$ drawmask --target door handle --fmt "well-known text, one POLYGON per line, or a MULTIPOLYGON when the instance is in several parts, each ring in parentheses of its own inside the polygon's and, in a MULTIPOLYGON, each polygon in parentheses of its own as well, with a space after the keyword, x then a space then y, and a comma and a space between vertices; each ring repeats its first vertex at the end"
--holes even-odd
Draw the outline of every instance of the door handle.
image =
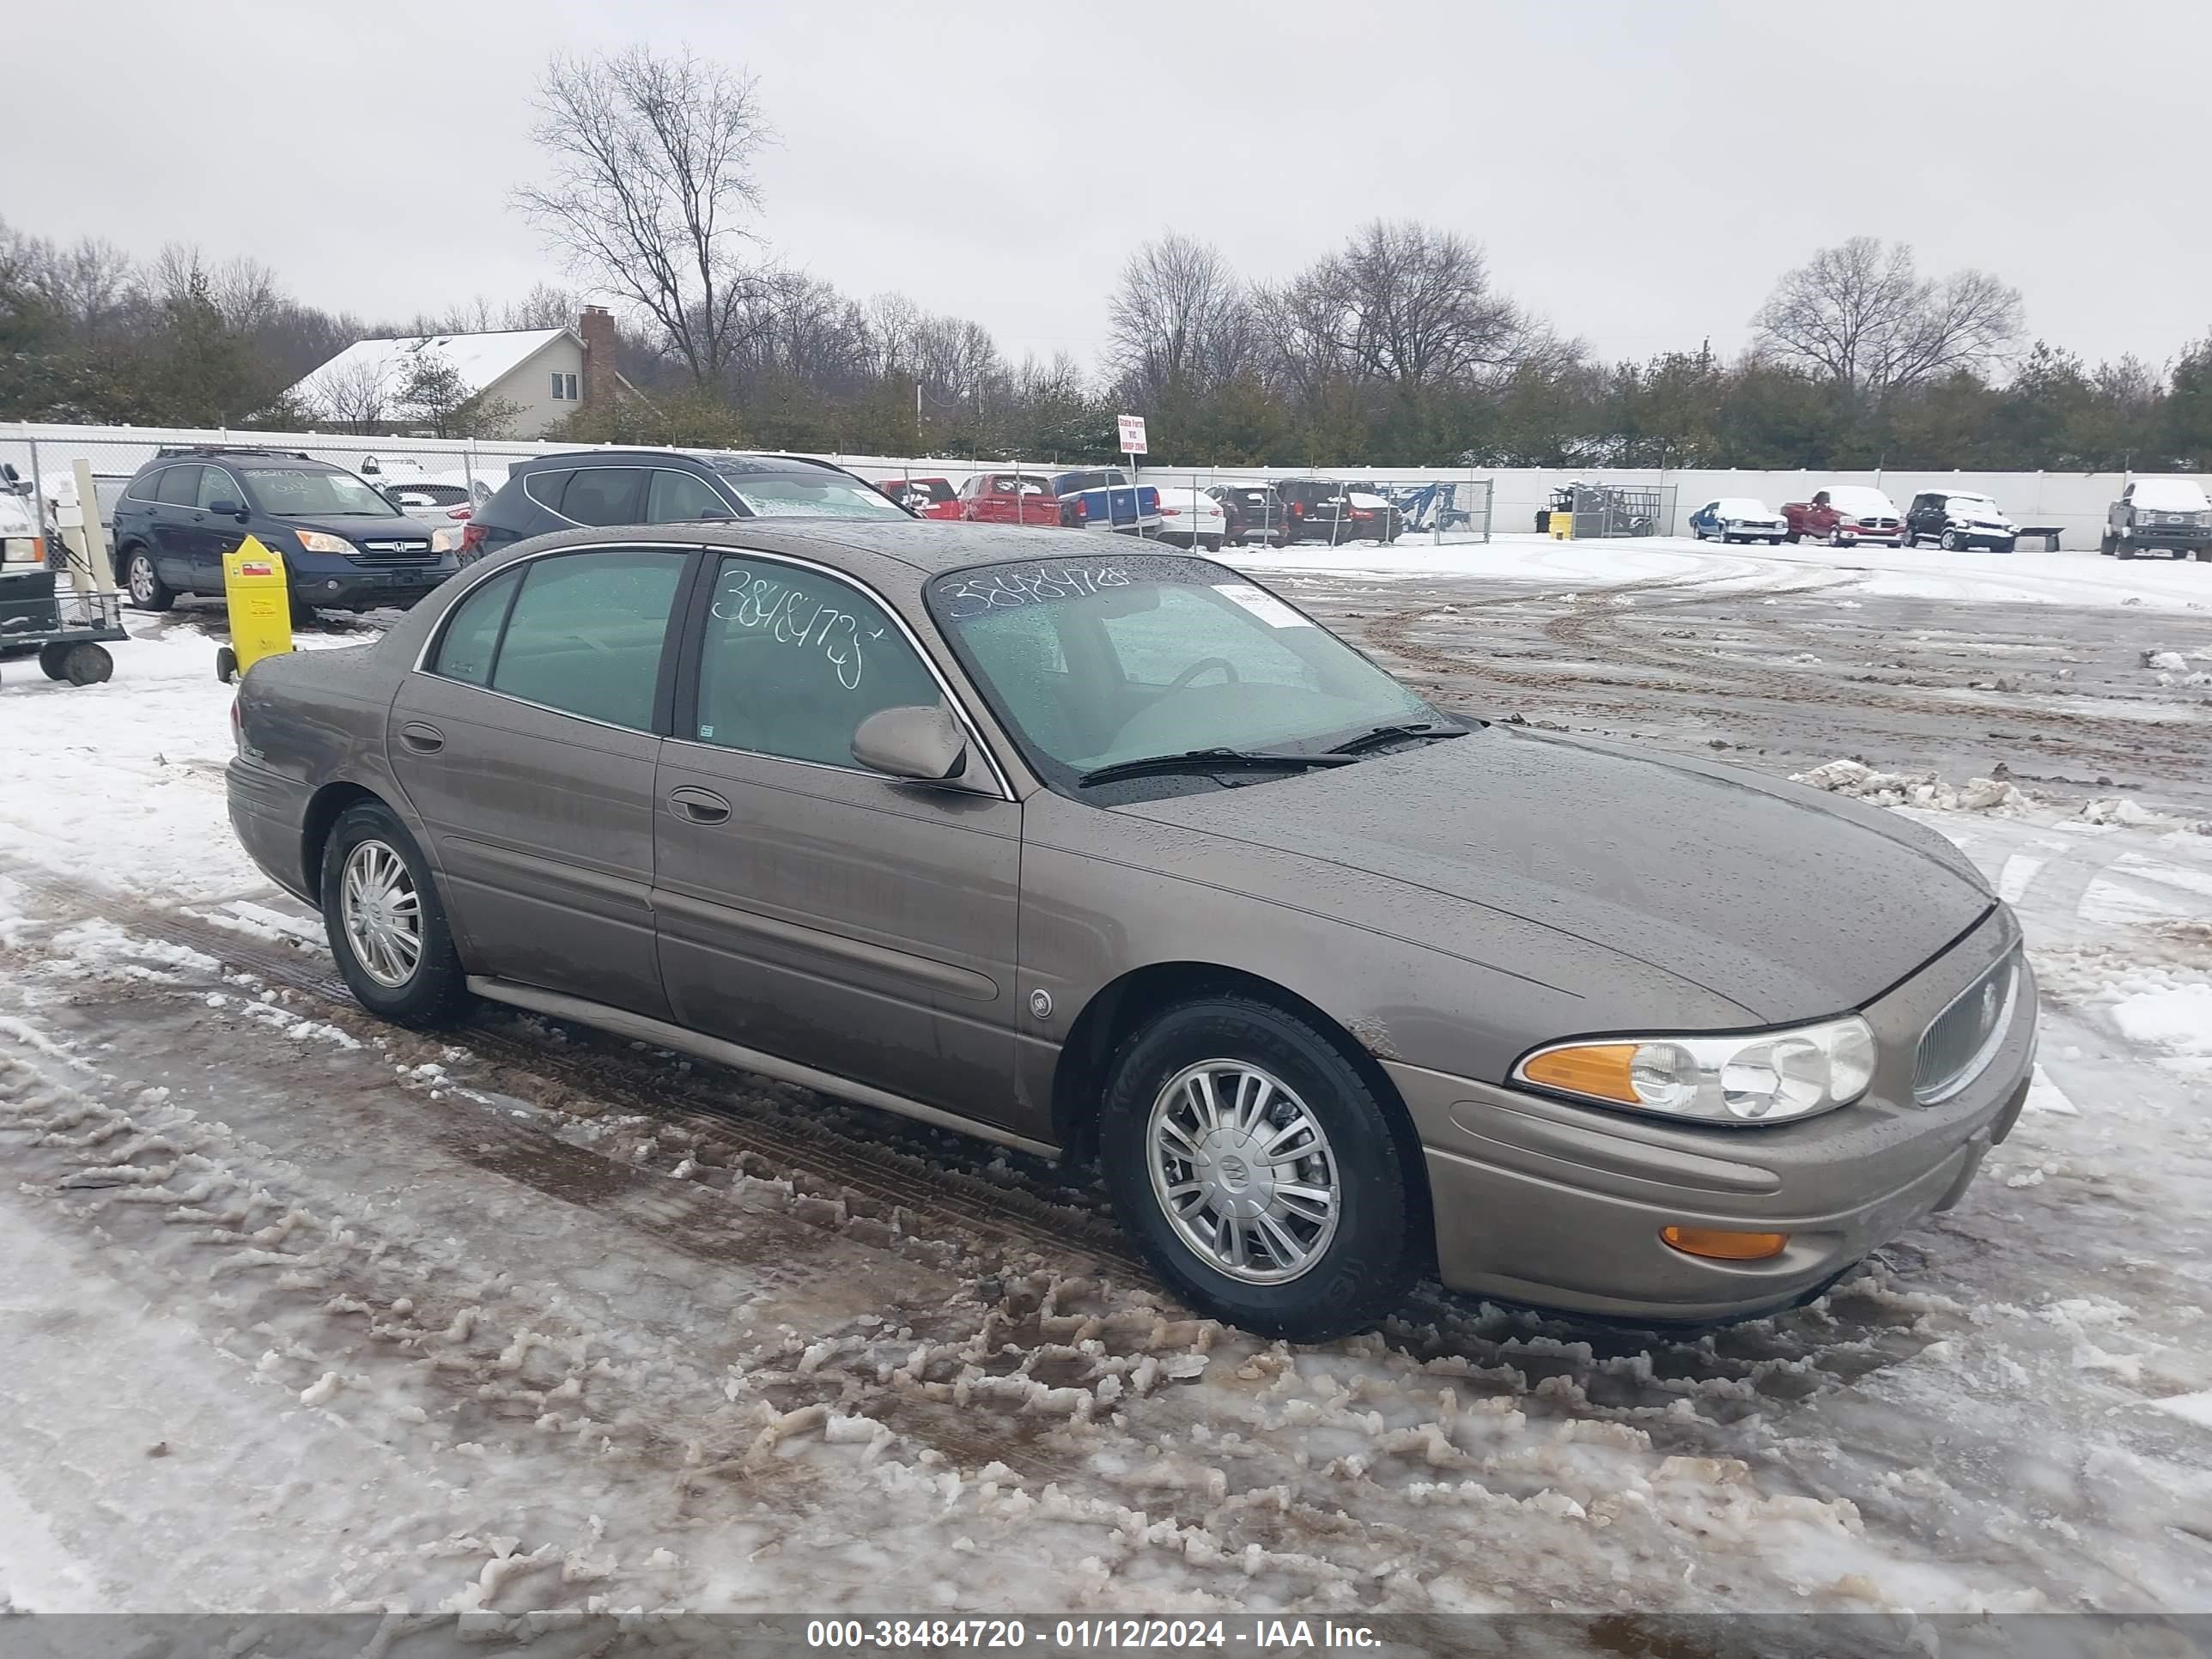
POLYGON ((421 753, 433 753, 443 749, 445 737, 436 727, 420 722, 409 722, 401 727, 400 733, 403 742, 410 749, 421 753))
POLYGON ((727 799, 712 791, 685 785, 672 790, 668 798, 671 809, 678 816, 696 823, 708 824, 726 822, 732 817, 732 807, 727 799))

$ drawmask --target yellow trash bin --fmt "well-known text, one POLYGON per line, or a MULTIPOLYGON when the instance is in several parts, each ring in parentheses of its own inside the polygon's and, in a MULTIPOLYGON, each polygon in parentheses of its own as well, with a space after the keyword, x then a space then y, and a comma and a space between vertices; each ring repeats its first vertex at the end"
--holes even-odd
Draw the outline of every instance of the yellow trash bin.
POLYGON ((1555 509, 1548 515, 1547 526, 1553 539, 1573 539, 1574 515, 1572 512, 1555 509))
POLYGON ((224 556, 225 590, 231 631, 231 644, 218 650, 217 677, 228 684, 264 657, 290 653, 294 648, 289 584, 282 556, 250 535, 224 556))

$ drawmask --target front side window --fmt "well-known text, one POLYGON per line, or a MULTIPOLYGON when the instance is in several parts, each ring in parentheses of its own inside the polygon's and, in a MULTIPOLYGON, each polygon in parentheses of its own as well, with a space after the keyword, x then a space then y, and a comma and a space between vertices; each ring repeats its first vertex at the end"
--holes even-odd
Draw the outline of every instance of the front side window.
POLYGON ((195 504, 202 509, 211 508, 218 501, 241 504, 241 493, 237 484, 225 471, 216 466, 203 466, 195 504))
POLYGON ((694 475, 666 469, 654 469, 649 475, 645 521, 653 523, 673 523, 699 520, 713 516, 726 519, 732 516, 728 505, 708 482, 694 475))
POLYGON ((938 704, 943 694, 898 625, 875 600, 836 576, 754 556, 726 555, 720 563, 699 665, 697 709, 691 735, 702 742, 784 758, 853 769, 852 739, 861 721, 884 708, 938 704))
POLYGON ((1062 786, 1090 770, 1125 761, 1212 748, 1308 752, 1382 724, 1441 721, 1445 718, 1325 629, 1232 571, 1209 561, 1164 555, 1134 555, 987 566, 933 578, 925 591, 929 609, 1043 775, 1062 786))
POLYGON ((283 518, 321 519, 356 517, 388 519, 402 516, 398 507, 376 489, 351 473, 299 467, 246 467, 240 472, 254 504, 270 515, 283 518))
POLYGON ((489 669, 489 689, 565 713, 641 731, 651 730, 664 641, 687 556, 677 550, 622 550, 552 556, 528 562, 489 669))

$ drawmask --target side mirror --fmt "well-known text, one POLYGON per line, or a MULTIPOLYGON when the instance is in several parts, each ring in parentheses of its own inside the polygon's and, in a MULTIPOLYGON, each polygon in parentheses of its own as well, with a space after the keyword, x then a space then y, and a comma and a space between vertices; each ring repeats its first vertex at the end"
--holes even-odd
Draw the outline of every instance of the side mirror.
POLYGON ((207 508, 210 513, 220 517, 233 517, 243 520, 247 516, 240 502, 226 498, 219 498, 210 501, 207 508))
POLYGON ((948 708, 942 704, 897 706, 879 710, 860 723, 850 745, 852 756, 861 765, 890 776, 913 781, 939 782, 954 779, 964 770, 967 755, 967 736, 948 708))

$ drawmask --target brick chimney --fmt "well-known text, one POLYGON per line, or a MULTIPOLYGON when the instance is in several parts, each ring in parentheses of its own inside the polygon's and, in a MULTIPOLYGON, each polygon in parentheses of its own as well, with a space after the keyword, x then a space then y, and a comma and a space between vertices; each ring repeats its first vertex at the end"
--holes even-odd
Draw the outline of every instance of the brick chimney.
POLYGON ((616 335, 614 318, 607 308, 597 306, 584 307, 578 330, 583 343, 581 404, 586 408, 594 408, 604 399, 611 404, 616 395, 616 335))

